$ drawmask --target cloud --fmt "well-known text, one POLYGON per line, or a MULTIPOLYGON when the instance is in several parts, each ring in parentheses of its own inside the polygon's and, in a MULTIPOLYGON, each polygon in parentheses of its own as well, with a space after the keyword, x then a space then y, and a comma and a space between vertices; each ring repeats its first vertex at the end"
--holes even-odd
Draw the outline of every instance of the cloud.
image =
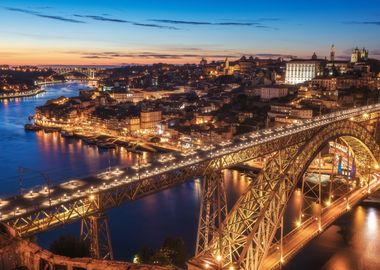
POLYGON ((82 15, 74 14, 75 17, 86 18, 92 19, 98 21, 112 22, 117 23, 121 23, 130 24, 136 26, 148 27, 155 28, 167 29, 174 30, 178 30, 180 29, 176 27, 166 26, 155 24, 151 24, 143 23, 132 21, 121 19, 106 17, 105 15, 101 16, 97 15, 82 15))
POLYGON ((237 57, 237 55, 215 54, 189 54, 183 53, 185 54, 177 53, 179 54, 163 53, 148 52, 128 53, 106 52, 89 52, 71 51, 67 51, 66 54, 78 54, 81 58, 92 59, 113 59, 132 58, 155 59, 173 59, 202 58, 216 58, 237 57))
POLYGON ((16 8, 8 7, 6 7, 4 8, 10 11, 22 13, 36 16, 42 18, 44 18, 56 20, 65 22, 76 23, 85 23, 84 21, 68 18, 60 16, 44 14, 31 10, 16 8))
POLYGON ((174 20, 158 19, 151 19, 150 21, 158 22, 160 23, 177 24, 195 25, 210 25, 213 23, 205 22, 187 21, 174 20))
POLYGON ((259 57, 272 58, 276 58, 280 57, 285 58, 290 58, 295 57, 294 55, 280 54, 264 53, 257 53, 253 55, 259 57))
POLYGON ((19 12, 27 14, 35 15, 39 13, 36 12, 31 10, 22 9, 18 8, 6 7, 4 8, 10 11, 19 12))
POLYGON ((282 19, 278 18, 259 18, 258 21, 279 21, 282 19))
MULTIPOLYGON (((230 20, 226 20, 226 22, 221 22, 199 21, 192 21, 180 20, 158 19, 152 19, 148 20, 154 22, 167 24, 182 25, 187 25, 202 26, 206 25, 213 26, 250 26, 263 29, 269 29, 278 30, 278 28, 273 27, 263 24, 258 20, 255 21, 241 20, 234 21, 230 20)), ((274 18, 262 18, 261 21, 273 21, 278 20, 280 19, 274 18)))
POLYGON ((380 55, 380 50, 371 50, 373 51, 369 51, 370 56, 371 55, 378 56, 380 55))
POLYGON ((133 25, 138 26, 148 27, 159 28, 165 29, 176 30, 180 30, 179 28, 175 27, 165 26, 154 24, 138 23, 134 22, 133 25))
POLYGON ((257 22, 216 22, 196 21, 190 21, 178 20, 158 19, 153 19, 149 20, 152 21, 160 23, 173 24, 192 25, 210 25, 229 26, 246 26, 259 25, 259 23, 257 22))
POLYGON ((212 52, 207 52, 200 48, 191 48, 194 49, 194 53, 184 52, 172 53, 148 51, 143 51, 130 53, 128 52, 104 51, 89 52, 87 51, 67 51, 62 53, 73 54, 77 55, 82 58, 95 59, 126 59, 130 58, 153 59, 192 59, 190 60, 197 59, 205 58, 212 59, 224 59, 227 57, 233 59, 240 59, 244 54, 247 58, 249 56, 265 58, 290 58, 295 57, 294 55, 275 53, 251 53, 236 51, 225 52, 216 51, 212 52))
POLYGON ((336 55, 335 58, 341 60, 349 60, 350 58, 350 56, 348 55, 336 55))
POLYGON ((115 59, 112 57, 101 56, 93 55, 90 55, 86 56, 81 56, 81 58, 92 59, 115 59))
POLYGON ((120 19, 116 19, 103 16, 91 15, 82 15, 74 14, 75 17, 88 18, 99 21, 104 21, 120 23, 133 23, 130 21, 128 21, 120 19))
POLYGON ((73 19, 63 17, 59 16, 48 15, 40 14, 36 14, 36 16, 43 18, 45 18, 57 20, 66 22, 77 23, 85 23, 85 22, 73 19))
POLYGON ((346 22, 342 22, 345 24, 350 24, 365 25, 371 25, 380 26, 380 21, 350 21, 346 22))

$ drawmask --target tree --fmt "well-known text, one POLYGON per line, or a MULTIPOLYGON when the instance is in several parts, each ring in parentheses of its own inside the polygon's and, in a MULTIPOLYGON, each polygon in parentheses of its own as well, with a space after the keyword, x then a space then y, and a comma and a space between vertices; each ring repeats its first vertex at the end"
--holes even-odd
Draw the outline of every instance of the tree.
POLYGON ((82 241, 77 237, 69 235, 67 236, 61 236, 52 243, 49 250, 55 254, 69 257, 73 258, 82 257, 90 257, 89 248, 89 244, 86 242, 82 241))
POLYGON ((186 247, 184 242, 181 238, 177 238, 167 237, 164 242, 163 245, 163 249, 165 249, 169 251, 169 256, 171 260, 172 264, 173 264, 180 267, 184 267, 188 258, 187 253, 186 247))
POLYGON ((161 247, 155 251, 147 247, 143 247, 135 256, 133 261, 136 263, 154 264, 164 266, 175 266, 183 268, 187 267, 186 266, 186 262, 188 259, 186 248, 184 241, 180 238, 167 237, 161 247))
POLYGON ((140 249, 138 253, 135 255, 133 263, 138 263, 149 264, 153 262, 151 260, 154 254, 154 250, 146 246, 144 246, 144 247, 140 249))

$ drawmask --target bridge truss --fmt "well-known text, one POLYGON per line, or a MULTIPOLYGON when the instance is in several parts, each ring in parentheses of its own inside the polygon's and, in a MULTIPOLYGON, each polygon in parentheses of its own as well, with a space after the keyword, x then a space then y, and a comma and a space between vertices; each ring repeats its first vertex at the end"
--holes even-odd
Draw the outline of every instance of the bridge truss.
MULTIPOLYGON (((327 143, 338 139, 346 144, 357 162, 362 178, 371 179, 363 168, 378 161, 379 155, 378 146, 371 135, 378 129, 373 127, 379 117, 380 105, 374 105, 369 107, 354 109, 316 118, 311 121, 295 124, 274 133, 254 133, 238 137, 225 145, 214 145, 186 156, 177 156, 143 172, 133 170, 128 168, 99 177, 87 178, 73 182, 82 185, 82 190, 69 181, 64 188, 49 186, 40 191, 20 195, 0 201, 0 219, 16 229, 20 236, 25 237, 82 219, 81 238, 90 240, 92 256, 100 258, 112 259, 112 252, 105 213, 108 209, 116 207, 125 202, 137 199, 195 178, 202 178, 202 188, 196 256, 188 265, 201 270, 205 264, 215 268, 234 267, 241 269, 262 269, 266 258, 273 249, 276 235, 282 227, 282 217, 289 198, 312 161, 327 143), (263 157, 267 160, 261 173, 253 181, 229 213, 227 213, 227 204, 222 174, 223 170, 235 165, 263 157)), ((304 190, 315 191, 315 187, 303 182, 304 190)), ((321 196, 318 195, 318 203, 321 204, 321 196)))
POLYGON ((359 183, 346 184, 348 188, 338 197, 332 197, 332 187, 327 189, 328 204, 332 209, 339 202, 346 201, 345 210, 350 209, 352 204, 365 197, 367 193, 360 193, 359 199, 349 202, 350 196, 371 186, 378 188, 378 182, 372 180, 370 168, 378 168, 378 163, 380 156, 380 149, 372 136, 364 126, 353 121, 340 121, 324 127, 313 134, 309 139, 302 142, 283 144, 270 158, 257 178, 252 181, 247 190, 239 199, 221 225, 221 232, 217 237, 212 239, 204 250, 199 250, 195 258, 189 262, 189 269, 271 269, 282 264, 291 254, 284 254, 283 243, 284 237, 282 227, 283 216, 288 202, 297 186, 301 182, 304 207, 309 208, 316 203, 319 207, 319 214, 306 217, 307 209, 302 210, 297 224, 300 228, 306 223, 315 222, 317 231, 321 231, 329 223, 323 223, 322 219, 323 205, 321 179, 315 183, 309 183, 302 179, 308 168, 328 142, 338 139, 346 143, 350 150, 349 155, 355 155, 357 170, 361 175, 359 183), (271 264, 266 261, 267 256, 276 253, 271 264), (276 241, 275 236, 281 234, 280 241, 276 241))

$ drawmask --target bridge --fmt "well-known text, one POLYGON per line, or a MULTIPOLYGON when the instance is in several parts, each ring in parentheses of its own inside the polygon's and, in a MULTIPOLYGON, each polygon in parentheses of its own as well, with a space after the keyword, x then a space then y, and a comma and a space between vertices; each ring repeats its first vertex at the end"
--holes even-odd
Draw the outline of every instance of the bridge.
POLYGON ((202 178, 202 195, 195 257, 188 262, 189 269, 276 269, 293 256, 309 241, 354 205, 380 187, 377 175, 379 168, 380 148, 375 139, 380 111, 380 103, 362 107, 339 111, 281 127, 266 129, 236 137, 232 140, 195 149, 189 152, 163 155, 150 163, 139 162, 128 168, 113 168, 102 173, 81 179, 75 179, 53 186, 47 184, 24 193, 0 200, 0 220, 14 228, 22 238, 68 223, 81 220, 81 237, 90 241, 91 255, 96 258, 113 259, 106 215, 108 209, 196 178, 202 178), (263 168, 257 176, 253 178, 248 188, 241 196, 230 211, 228 212, 222 170, 259 159, 263 168), (294 223, 294 229, 288 233, 284 229, 284 215, 289 198, 296 192, 300 193, 302 204, 298 218, 294 223), (324 161, 321 154, 327 146, 333 152, 331 161, 324 161), (305 176, 309 173, 317 174, 317 181, 311 181, 305 176), (322 174, 328 171, 329 179, 326 183, 322 181, 322 174))

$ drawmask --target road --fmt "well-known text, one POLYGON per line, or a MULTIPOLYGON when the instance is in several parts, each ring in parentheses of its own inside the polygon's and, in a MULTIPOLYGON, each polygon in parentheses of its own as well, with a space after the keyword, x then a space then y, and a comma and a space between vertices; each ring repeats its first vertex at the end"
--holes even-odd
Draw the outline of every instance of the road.
POLYGON ((264 261, 262 269, 274 269, 278 268, 283 264, 290 260, 293 257, 312 239, 317 236, 337 219, 342 215, 351 210, 353 206, 357 204, 368 196, 368 190, 375 191, 380 188, 380 181, 378 180, 372 182, 370 186, 363 187, 353 192, 348 199, 348 204, 345 198, 340 198, 331 204, 328 208, 324 208, 321 220, 321 228, 319 228, 319 222, 313 218, 306 221, 300 226, 284 237, 283 242, 283 255, 281 261, 281 254, 279 244, 278 242, 270 249, 269 253, 264 261))

